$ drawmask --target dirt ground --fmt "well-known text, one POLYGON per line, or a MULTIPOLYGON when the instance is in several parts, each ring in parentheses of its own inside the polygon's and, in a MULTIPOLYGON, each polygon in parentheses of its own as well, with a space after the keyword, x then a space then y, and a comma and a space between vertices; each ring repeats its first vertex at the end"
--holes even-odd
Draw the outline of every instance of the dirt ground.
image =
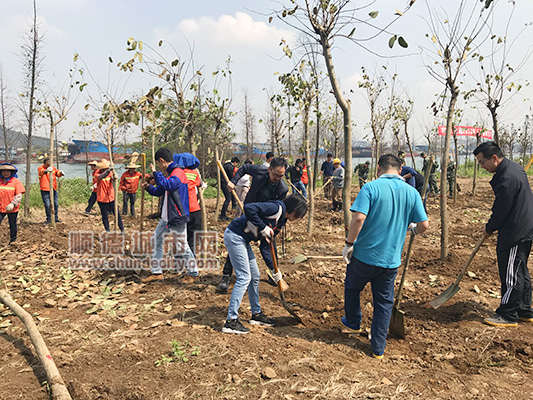
MULTIPOLYGON (((492 328, 480 322, 498 306, 500 293, 495 254, 496 237, 489 238, 475 257, 462 282, 460 292, 436 311, 427 303, 454 281, 479 238, 479 233, 489 216, 493 195, 486 179, 479 183, 475 197, 471 193, 471 183, 459 180, 463 189, 456 202, 449 203, 450 227, 450 257, 444 262, 440 261, 440 232, 438 198, 429 198, 430 227, 426 234, 416 237, 402 305, 405 315, 407 335, 405 340, 389 338, 384 360, 371 358, 368 334, 372 312, 370 287, 365 288, 362 302, 364 335, 353 335, 342 332, 344 266, 341 260, 314 260, 293 264, 289 261, 297 255, 340 255, 344 240, 341 214, 327 211, 329 204, 319 199, 313 236, 305 235, 306 221, 288 226, 285 254, 279 261, 290 289, 285 295, 306 324, 298 324, 278 302, 276 289, 261 281, 260 301, 265 313, 277 319, 277 326, 270 328, 252 326, 249 335, 229 335, 221 333, 230 295, 214 293, 221 273, 202 274, 199 284, 187 286, 178 283, 177 276, 168 274, 163 282, 142 285, 138 273, 88 272, 70 271, 67 264, 69 231, 82 228, 100 233, 102 229, 99 214, 87 217, 81 215, 82 205, 68 210, 60 209, 61 222, 55 233, 41 224, 45 217, 39 210, 32 221, 20 223, 18 244, 0 249, 0 268, 5 283, 18 303, 32 313, 74 400, 103 399, 147 400, 158 399, 407 399, 533 399, 533 324, 520 324, 518 328, 492 328), (171 358, 172 340, 175 350, 171 358)), ((48 399, 44 374, 21 322, 0 305, 0 399, 48 399)), ((226 224, 214 221, 214 201, 208 201, 210 228, 218 231, 221 237, 226 224)), ((251 316, 246 296, 241 307, 241 319, 246 320, 251 316)), ((125 218, 126 233, 137 230, 138 223, 131 218, 125 218)), ((8 228, 5 220, 0 231, 0 243, 7 243, 8 228)), ((226 254, 222 245, 220 261, 221 268, 226 254)), ((156 221, 148 221, 148 228, 153 230, 156 221)), ((260 270, 266 269, 261 259, 260 270)))

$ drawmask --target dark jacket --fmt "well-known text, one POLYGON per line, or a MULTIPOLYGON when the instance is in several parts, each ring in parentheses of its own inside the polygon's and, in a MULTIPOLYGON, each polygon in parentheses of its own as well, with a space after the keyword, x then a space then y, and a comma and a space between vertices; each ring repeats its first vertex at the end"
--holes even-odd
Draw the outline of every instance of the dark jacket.
POLYGON ((167 227, 171 228, 185 224, 189 221, 189 208, 188 181, 184 172, 176 163, 172 163, 167 167, 168 177, 165 177, 161 172, 157 171, 153 173, 156 184, 156 186, 149 185, 146 190, 150 194, 158 197, 163 196, 168 192, 166 204, 168 215, 167 227))
POLYGON ((329 162, 327 161, 322 162, 321 171, 323 171, 323 175, 326 176, 332 176, 334 172, 333 160, 329 162))
POLYGON ((533 195, 524 169, 518 164, 506 158, 504 158, 498 167, 490 183, 495 195, 495 199, 492 209, 492 214, 485 228, 488 233, 492 233, 498 230, 498 241, 497 248, 503 251, 510 248, 523 240, 533 240, 533 195))
POLYGON ((253 177, 250 189, 244 201, 244 204, 256 202, 263 196, 258 196, 259 193, 270 188, 271 190, 267 199, 262 201, 271 200, 282 200, 286 197, 288 190, 286 183, 282 180, 275 184, 269 184, 269 177, 268 168, 262 165, 245 164, 238 169, 231 181, 235 184, 246 174, 248 174, 253 177))
POLYGON ((249 203, 244 206, 244 214, 231 222, 227 229, 243 237, 247 243, 254 241, 260 240, 260 250, 263 258, 267 266, 273 270, 273 264, 269 245, 260 233, 268 224, 274 231, 275 235, 277 235, 286 222, 286 208, 283 201, 276 200, 260 203, 249 203))
POLYGON ((303 174, 303 169, 302 167, 298 167, 294 165, 289 167, 286 172, 286 176, 288 179, 290 175, 290 181, 293 183, 300 182, 303 174))
MULTIPOLYGON (((223 165, 223 168, 227 176, 231 181, 234 176, 234 170, 235 168, 233 164, 229 161, 223 165)), ((227 182, 225 178, 221 174, 221 184, 223 185, 227 185, 227 182)))

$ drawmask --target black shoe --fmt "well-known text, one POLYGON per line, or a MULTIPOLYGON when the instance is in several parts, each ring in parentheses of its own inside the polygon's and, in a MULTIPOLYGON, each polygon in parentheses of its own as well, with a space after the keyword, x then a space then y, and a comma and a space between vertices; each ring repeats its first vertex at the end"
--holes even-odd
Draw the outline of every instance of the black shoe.
POLYGON ((224 325, 222 329, 223 334, 224 333, 245 334, 250 333, 250 329, 243 326, 241 322, 237 319, 234 320, 227 320, 224 325))
POLYGON ((253 314, 251 320, 248 322, 253 325, 258 325, 269 326, 271 327, 275 325, 275 320, 269 318, 261 312, 257 314, 253 314))
POLYGON ((56 223, 60 223, 62 222, 58 219, 56 219, 55 221, 56 223))
POLYGON ((223 275, 218 285, 218 291, 221 293, 226 293, 230 282, 230 275, 223 275))

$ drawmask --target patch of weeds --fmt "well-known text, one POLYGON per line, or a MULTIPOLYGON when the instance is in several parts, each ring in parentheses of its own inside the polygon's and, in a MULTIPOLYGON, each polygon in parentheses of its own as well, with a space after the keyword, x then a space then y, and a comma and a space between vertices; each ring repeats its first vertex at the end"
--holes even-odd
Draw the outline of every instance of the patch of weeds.
POLYGON ((172 339, 171 344, 172 350, 167 354, 162 355, 159 359, 155 361, 155 365, 159 366, 167 364, 171 362, 181 362, 185 363, 188 362, 190 357, 196 357, 200 355, 200 350, 198 346, 191 346, 189 342, 182 343, 172 339))

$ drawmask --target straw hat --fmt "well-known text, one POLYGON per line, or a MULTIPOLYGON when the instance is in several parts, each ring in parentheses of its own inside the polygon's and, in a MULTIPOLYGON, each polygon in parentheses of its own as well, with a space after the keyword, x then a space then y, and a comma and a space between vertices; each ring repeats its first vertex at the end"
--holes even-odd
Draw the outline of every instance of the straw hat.
POLYGON ((2 164, 4 165, 0 165, 0 170, 4 170, 17 171, 17 170, 14 166, 7 164, 2 164))
POLYGON ((110 168, 110 162, 106 159, 101 159, 101 161, 97 162, 96 167, 99 169, 106 169, 110 168))
POLYGON ((132 169, 131 168, 135 169, 140 167, 140 165, 136 165, 136 164, 131 163, 124 168, 128 169, 132 169))
POLYGON ((89 162, 88 165, 92 165, 96 166, 98 162, 99 161, 93 160, 89 162))

